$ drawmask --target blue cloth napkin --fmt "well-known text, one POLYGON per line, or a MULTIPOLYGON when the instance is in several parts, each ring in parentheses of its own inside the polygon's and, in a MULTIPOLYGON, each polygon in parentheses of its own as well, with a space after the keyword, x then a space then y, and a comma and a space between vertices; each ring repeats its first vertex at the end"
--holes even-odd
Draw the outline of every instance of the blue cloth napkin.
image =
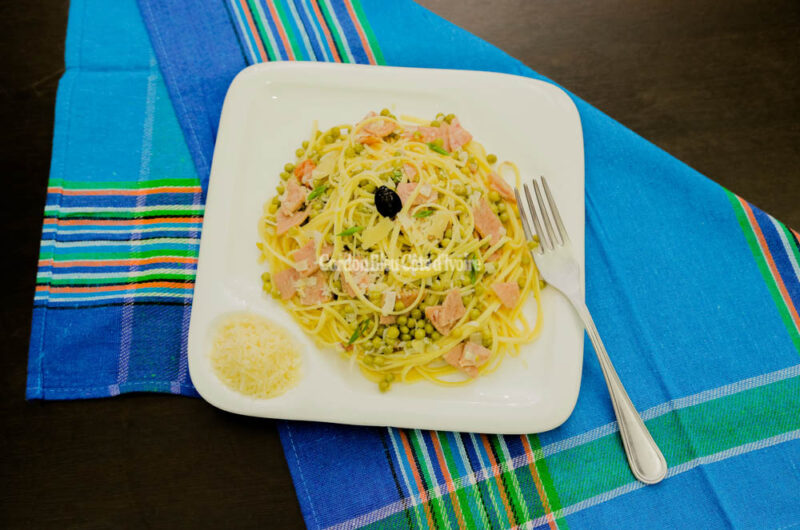
MULTIPOLYGON (((588 341, 581 394, 573 416, 559 429, 538 435, 510 437, 282 422, 281 436, 308 527, 394 527, 467 526, 784 527, 800 523, 800 318, 800 273, 797 234, 576 98, 585 140, 587 300, 619 373, 670 464, 669 478, 657 486, 642 487, 628 471, 602 377, 588 341)), ((61 398, 100 397, 137 389, 193 394, 185 369, 185 340, 202 203, 222 99, 232 77, 244 66, 262 60, 333 60, 409 66, 480 69, 542 77, 497 49, 408 1, 138 0, 153 47, 148 44, 132 0, 121 0, 110 7, 98 0, 73 1, 67 43, 67 70, 59 91, 53 161, 32 333, 28 397, 61 398)))

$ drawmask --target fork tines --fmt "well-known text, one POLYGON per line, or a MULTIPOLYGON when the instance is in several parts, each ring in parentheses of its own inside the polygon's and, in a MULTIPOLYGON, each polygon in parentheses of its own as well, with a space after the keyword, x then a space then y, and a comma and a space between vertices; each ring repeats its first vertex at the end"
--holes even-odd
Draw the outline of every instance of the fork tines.
POLYGON ((515 193, 525 235, 528 240, 533 240, 533 235, 527 218, 531 219, 542 250, 550 250, 567 243, 569 239, 561 217, 545 178, 541 176, 541 186, 535 178, 531 182, 536 198, 535 205, 528 183, 522 184, 527 204, 522 202, 519 191, 515 188, 515 193))

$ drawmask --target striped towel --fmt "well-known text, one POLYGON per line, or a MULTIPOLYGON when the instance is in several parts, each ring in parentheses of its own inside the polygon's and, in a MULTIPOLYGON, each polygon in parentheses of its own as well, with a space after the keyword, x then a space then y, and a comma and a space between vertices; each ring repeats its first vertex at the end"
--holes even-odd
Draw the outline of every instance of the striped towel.
MULTIPOLYGON (((574 413, 560 429, 538 435, 505 436, 281 422, 281 436, 306 522, 310 528, 401 527, 786 527, 800 524, 800 277, 798 234, 577 99, 585 139, 587 299, 620 374, 670 465, 668 479, 648 488, 633 480, 624 458, 602 376, 588 342, 581 394, 574 413)), ((199 222, 222 97, 233 75, 253 61, 302 59, 493 70, 542 78, 496 49, 410 2, 366 0, 139 0, 147 34, 132 1, 74 0, 71 7, 66 72, 59 90, 52 173, 31 345, 28 396, 43 398, 100 397, 137 389, 194 394, 185 370, 185 342, 199 222)))

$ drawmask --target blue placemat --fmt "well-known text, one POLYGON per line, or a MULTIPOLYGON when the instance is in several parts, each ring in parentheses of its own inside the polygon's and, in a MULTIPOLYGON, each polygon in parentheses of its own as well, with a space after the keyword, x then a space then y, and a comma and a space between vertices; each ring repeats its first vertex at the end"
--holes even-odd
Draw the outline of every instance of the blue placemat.
MULTIPOLYGON (((670 477, 658 486, 642 488, 631 476, 620 447, 602 378, 588 343, 581 395, 573 416, 562 428, 535 436, 505 437, 283 422, 281 434, 303 512, 309 527, 346 526, 700 526, 786 527, 800 522, 800 414, 798 235, 576 98, 585 138, 587 299, 617 368, 670 464, 670 477)), ((155 52, 154 57, 132 1, 75 0, 71 8, 66 72, 59 91, 53 161, 32 335, 28 397, 62 398, 95 397, 140 389, 193 394, 185 369, 185 343, 202 200, 222 98, 230 80, 244 65, 263 60, 334 60, 382 64, 495 70, 541 78, 519 62, 408 1, 139 1, 155 52)))

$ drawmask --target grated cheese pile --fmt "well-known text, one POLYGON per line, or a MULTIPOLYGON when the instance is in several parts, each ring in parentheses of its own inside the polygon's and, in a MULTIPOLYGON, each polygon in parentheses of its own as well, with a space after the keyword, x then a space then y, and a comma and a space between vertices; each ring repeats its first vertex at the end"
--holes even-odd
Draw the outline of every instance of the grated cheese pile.
POLYGON ((246 395, 258 398, 270 398, 279 396, 295 386, 299 380, 301 363, 296 344, 286 330, 264 318, 253 314, 240 313, 227 317, 217 330, 210 356, 215 373, 231 389, 246 395))

